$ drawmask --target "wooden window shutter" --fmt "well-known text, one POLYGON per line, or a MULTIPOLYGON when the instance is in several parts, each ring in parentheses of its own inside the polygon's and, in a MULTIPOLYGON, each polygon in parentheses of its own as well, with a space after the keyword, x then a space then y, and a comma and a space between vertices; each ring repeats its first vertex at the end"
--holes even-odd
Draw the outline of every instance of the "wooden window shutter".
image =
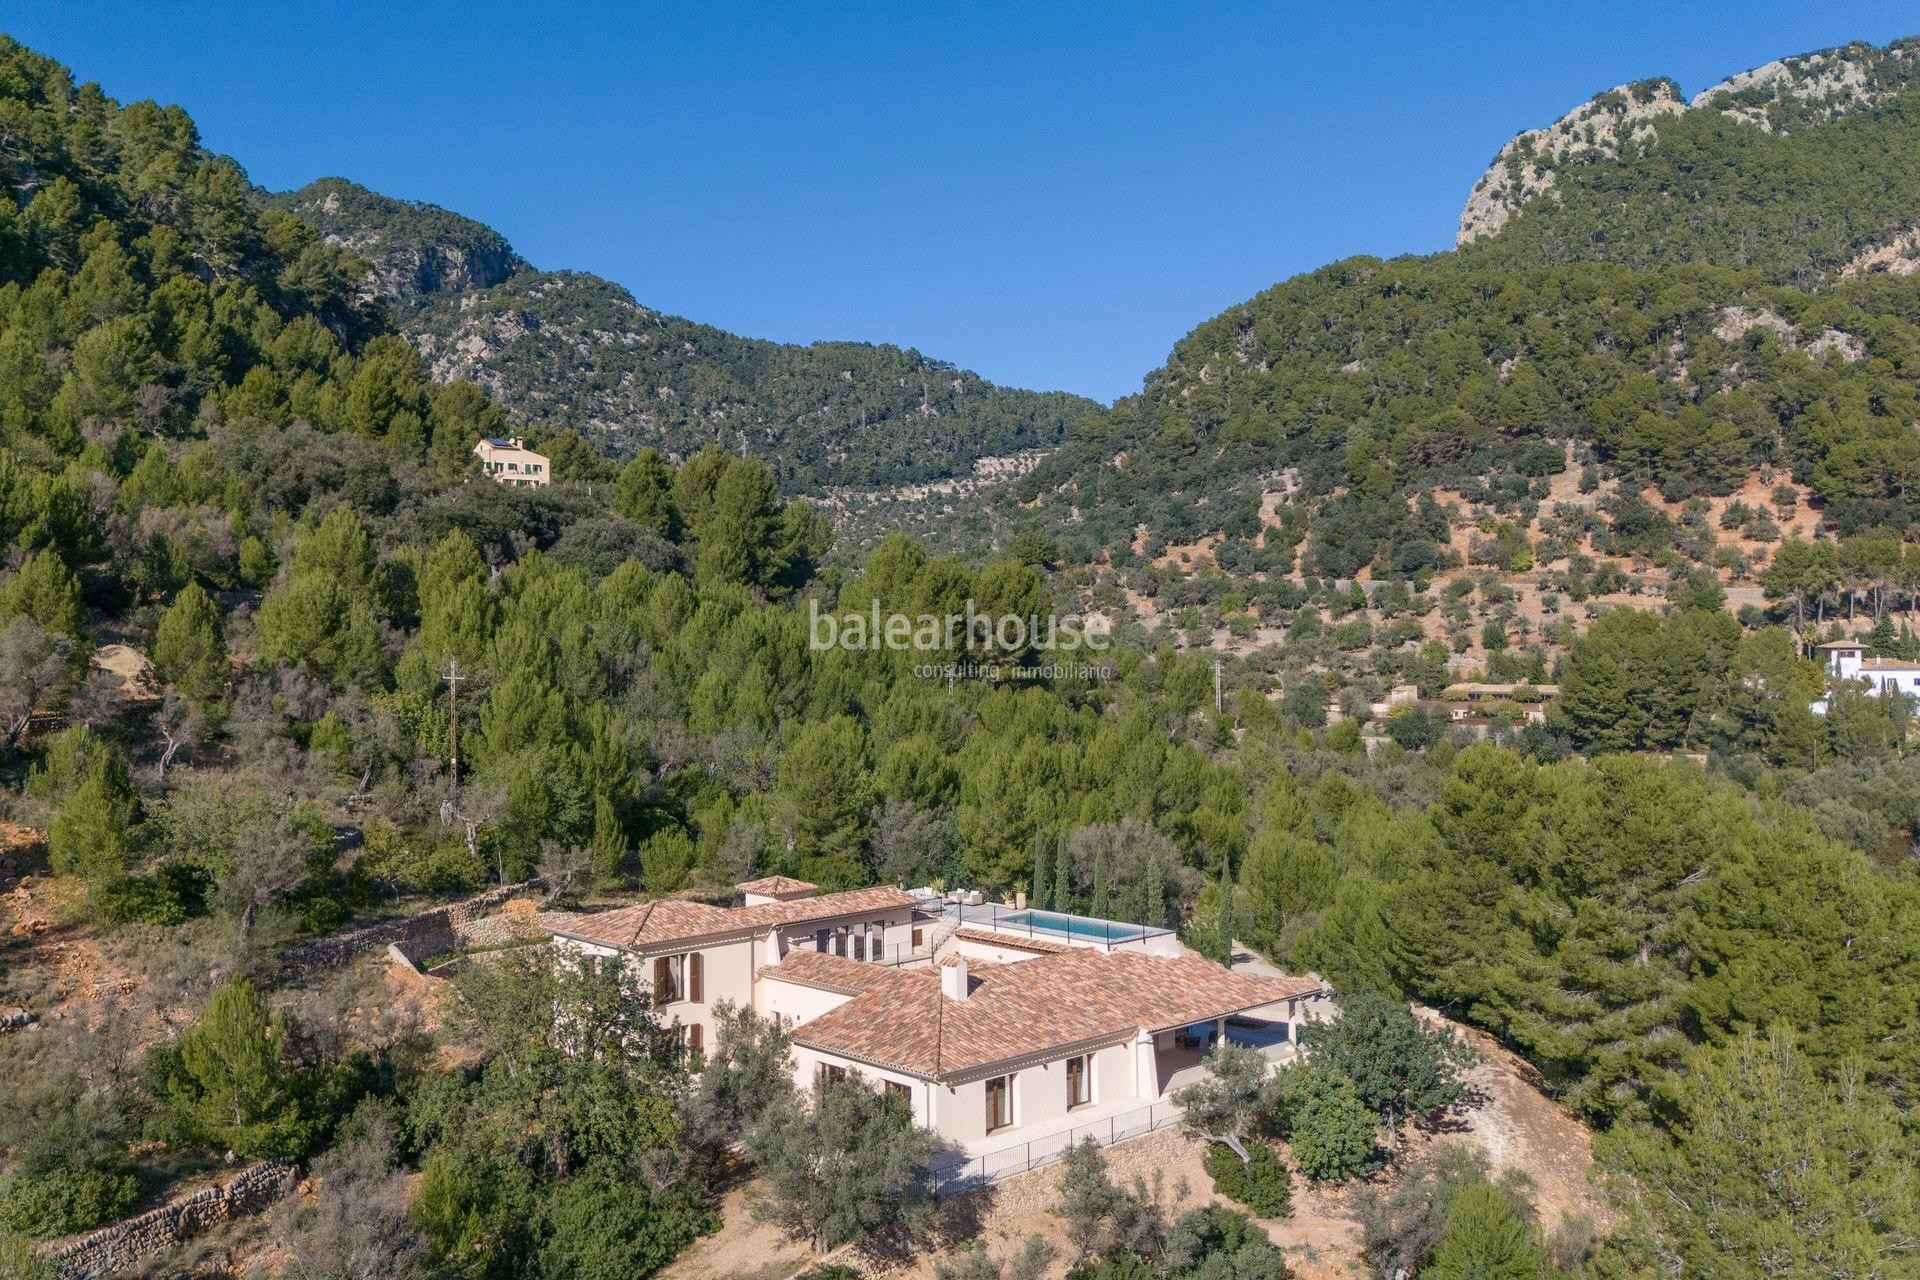
POLYGON ((703 954, 695 951, 688 957, 688 999, 698 1004, 704 1000, 703 969, 703 954))

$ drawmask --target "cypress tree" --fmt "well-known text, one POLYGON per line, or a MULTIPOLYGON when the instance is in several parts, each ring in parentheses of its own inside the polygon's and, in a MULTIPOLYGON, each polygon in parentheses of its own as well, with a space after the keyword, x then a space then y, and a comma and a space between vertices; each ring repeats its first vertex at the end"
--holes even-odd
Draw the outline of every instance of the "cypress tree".
POLYGON ((1034 907, 1044 907, 1048 900, 1046 847, 1044 837, 1036 831, 1034 842, 1034 851, 1029 900, 1034 907))
POLYGON ((630 848, 613 802, 609 797, 602 795, 596 799, 594 826, 589 848, 595 878, 604 885, 620 884, 626 875, 630 848))
POLYGON ((1054 909, 1058 912, 1067 913, 1071 912, 1071 878, 1068 847, 1064 836, 1056 836, 1056 849, 1054 875, 1052 884, 1054 909))
POLYGON ((1164 895, 1164 874, 1157 852, 1150 852, 1146 869, 1145 904, 1144 918, 1141 923, 1155 927, 1163 927, 1166 922, 1164 895))

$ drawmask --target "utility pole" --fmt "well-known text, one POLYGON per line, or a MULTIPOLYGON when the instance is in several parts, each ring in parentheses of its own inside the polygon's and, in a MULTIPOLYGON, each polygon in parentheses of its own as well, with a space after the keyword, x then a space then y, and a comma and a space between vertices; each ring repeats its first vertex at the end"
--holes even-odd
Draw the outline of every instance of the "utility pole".
POLYGON ((458 773, 458 760, 457 737, 458 731, 457 708, 457 685, 463 678, 458 674, 457 656, 449 659, 449 672, 444 678, 449 687, 450 694, 449 750, 450 790, 457 787, 458 773))

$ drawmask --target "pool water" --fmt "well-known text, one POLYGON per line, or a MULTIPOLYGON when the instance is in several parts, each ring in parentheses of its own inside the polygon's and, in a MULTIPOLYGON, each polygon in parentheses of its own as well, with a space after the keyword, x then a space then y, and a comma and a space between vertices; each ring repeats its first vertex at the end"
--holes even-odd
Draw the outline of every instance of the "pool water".
POLYGON ((1131 941, 1144 937, 1146 931, 1138 925, 1085 918, 1045 911, 1027 910, 996 917, 995 923, 1001 927, 1025 928, 1113 942, 1131 941))

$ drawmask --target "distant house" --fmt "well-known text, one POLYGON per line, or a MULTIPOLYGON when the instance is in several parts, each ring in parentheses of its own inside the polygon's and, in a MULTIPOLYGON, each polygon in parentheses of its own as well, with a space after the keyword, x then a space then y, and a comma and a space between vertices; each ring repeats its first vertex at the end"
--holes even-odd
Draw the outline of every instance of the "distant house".
MULTIPOLYGON (((1824 655, 1829 676, 1834 683, 1846 681, 1863 682, 1867 693, 1883 698, 1898 692, 1920 700, 1920 665, 1890 659, 1866 658, 1866 645, 1856 641, 1839 641, 1820 645, 1817 650, 1824 655)), ((1826 697, 1813 702, 1811 709, 1817 714, 1825 714, 1830 703, 1826 697)))
POLYGON ((1440 696, 1438 706, 1444 709, 1450 722, 1457 724, 1482 725, 1486 723, 1492 710, 1501 703, 1512 703, 1520 710, 1528 724, 1544 724, 1546 720, 1545 706, 1559 691, 1554 684, 1462 682, 1445 687, 1440 696))
POLYGON ((485 438, 475 445, 473 452, 480 460, 484 474, 498 483, 511 487, 546 487, 550 482, 550 467, 548 458, 527 448, 520 438, 485 438))
POLYGON ((796 1076, 801 1084, 853 1076, 898 1095, 917 1121, 965 1153, 973 1176, 992 1171, 995 1153, 1060 1148, 1077 1133, 1109 1140, 1178 1120, 1168 1096, 1198 1075, 1206 1046, 1223 1038, 1254 1045, 1272 1059, 1294 1054, 1297 1023, 1331 1016, 1330 995, 1320 979, 1233 971, 1187 950, 1170 930, 995 904, 973 907, 886 887, 822 894, 804 881, 773 877, 740 885, 741 907, 661 900, 603 912, 542 915, 556 945, 602 955, 623 955, 651 989, 658 1014, 696 1051, 712 1041, 712 1004, 723 999, 787 1023, 793 1038, 796 1076))

